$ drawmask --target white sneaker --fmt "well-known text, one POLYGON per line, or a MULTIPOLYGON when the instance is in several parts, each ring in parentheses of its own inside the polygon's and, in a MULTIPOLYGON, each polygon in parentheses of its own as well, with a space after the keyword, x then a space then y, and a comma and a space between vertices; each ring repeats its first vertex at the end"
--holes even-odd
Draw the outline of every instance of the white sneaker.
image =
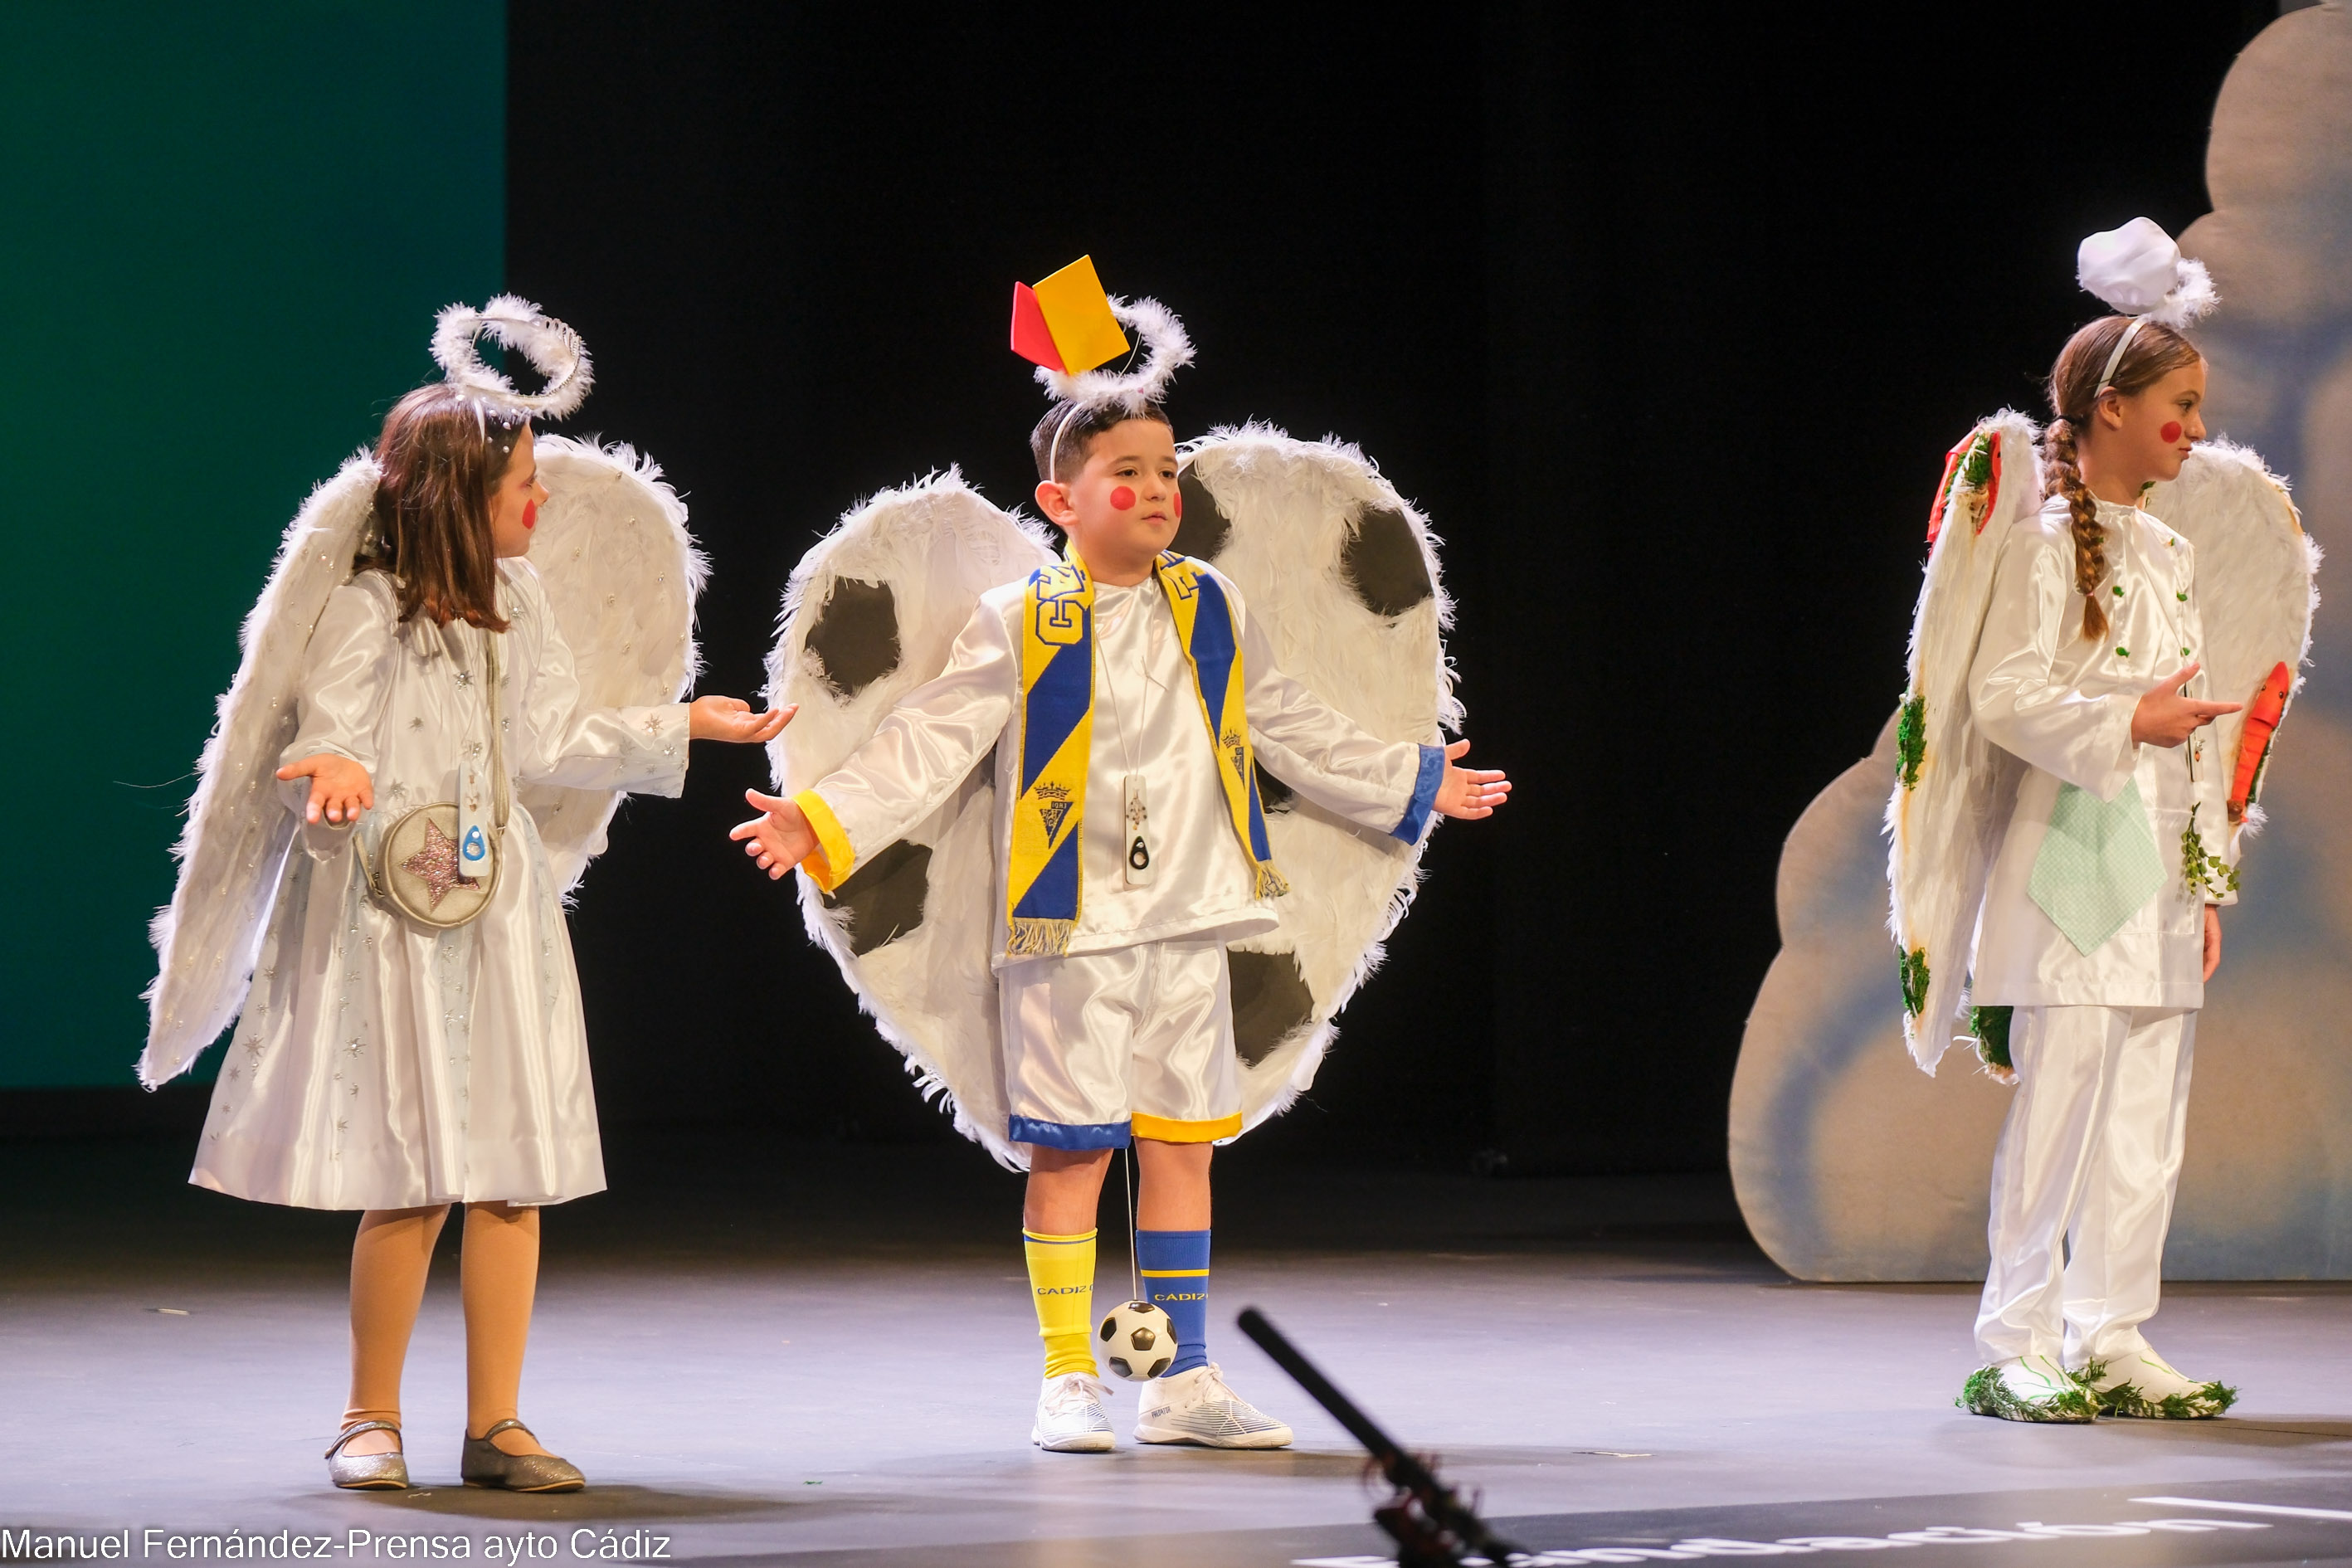
POLYGON ((1115 1447, 1113 1429, 1103 1405, 1111 1393, 1108 1386, 1092 1375, 1082 1373, 1069 1373, 1043 1380, 1032 1435, 1033 1444, 1052 1452, 1108 1452, 1115 1447))
POLYGON ((2201 1419, 2221 1415, 2238 1400, 2237 1391, 2215 1382, 2199 1383, 2179 1373, 2152 1349, 2145 1348, 2105 1362, 2091 1362, 2076 1375, 2104 1414, 2132 1417, 2165 1419, 2201 1419))
POLYGON ((1967 1378, 1961 1396, 1954 1403, 1974 1413, 2014 1421, 2080 1424, 2092 1422, 2097 1413, 2091 1398, 2074 1378, 2048 1355, 2013 1358, 1979 1369, 1967 1378))
POLYGON ((1221 1448, 1269 1449, 1290 1447, 1294 1435, 1290 1427, 1264 1415, 1237 1395, 1223 1383, 1219 1366, 1213 1363, 1177 1374, 1150 1380, 1141 1390, 1134 1439, 1143 1443, 1187 1443, 1221 1448))

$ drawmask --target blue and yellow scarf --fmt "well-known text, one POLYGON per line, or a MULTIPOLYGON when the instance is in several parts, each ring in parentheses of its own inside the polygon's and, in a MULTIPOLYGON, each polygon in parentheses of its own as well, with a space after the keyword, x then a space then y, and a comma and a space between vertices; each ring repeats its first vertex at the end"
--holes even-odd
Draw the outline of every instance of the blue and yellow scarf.
MULTIPOLYGON (((1092 579, 1076 558, 1035 571, 1026 585, 1020 647, 1022 752, 1008 861, 1008 956, 1019 958, 1065 954, 1076 931, 1081 903, 1080 849, 1091 742, 1094 671, 1092 579)), ((1253 866, 1255 897, 1276 897, 1289 889, 1273 864, 1256 784, 1244 701, 1244 672, 1233 609, 1217 579, 1198 562, 1171 552, 1158 557, 1153 574, 1167 596, 1195 685, 1236 835, 1253 866)))

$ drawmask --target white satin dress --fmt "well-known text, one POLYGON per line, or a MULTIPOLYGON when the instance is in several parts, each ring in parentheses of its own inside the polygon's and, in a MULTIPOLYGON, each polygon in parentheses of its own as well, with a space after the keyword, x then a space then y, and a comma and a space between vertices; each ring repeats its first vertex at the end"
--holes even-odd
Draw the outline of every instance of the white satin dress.
MULTIPOLYGON (((505 635, 399 618, 392 585, 381 573, 364 572, 334 593, 310 642, 295 736, 282 762, 329 752, 368 769, 376 804, 354 828, 303 826, 287 859, 248 997, 222 1068, 191 1182, 254 1201, 330 1209, 386 1209, 477 1200, 552 1205, 605 1186, 579 992, 559 889, 530 816, 512 805, 494 896, 478 920, 446 931, 423 926, 373 899, 350 840, 363 834, 373 858, 383 832, 410 808, 455 799, 461 756, 488 758, 494 700, 507 768, 513 781, 675 795, 682 791, 688 753, 686 704, 600 710, 582 707, 571 653, 526 561, 499 563, 505 635), (499 689, 489 690, 486 644, 500 641, 499 689)), ((279 785, 288 807, 302 813, 310 781, 279 785)))
POLYGON ((2137 508, 2098 502, 2108 571, 2095 590, 2110 620, 2102 638, 2084 639, 2084 597, 2075 592, 2071 517, 2056 497, 2005 544, 1969 684, 1978 731, 2029 764, 1988 882, 1972 976, 1976 1005, 2013 1005, 2010 1049, 2019 1079, 1995 1155, 1989 1230, 1991 1263, 1977 1323, 1978 1353, 1989 1363, 2041 1355, 2074 1368, 2146 1350, 2139 1327, 2158 1307, 2163 1248, 2181 1158, 2197 1011, 2202 1004, 2203 905, 2235 900, 2188 884, 2181 837, 2192 818, 2208 852, 2236 860, 2225 811, 2229 780, 2208 726, 2180 748, 2135 743, 2130 732, 2139 698, 2200 656, 2203 637, 2190 543, 2137 508), (2162 868, 2156 890, 2111 933, 2084 952, 2033 896, 2034 877, 2064 784, 2104 803, 2128 802, 2135 784, 2162 868))

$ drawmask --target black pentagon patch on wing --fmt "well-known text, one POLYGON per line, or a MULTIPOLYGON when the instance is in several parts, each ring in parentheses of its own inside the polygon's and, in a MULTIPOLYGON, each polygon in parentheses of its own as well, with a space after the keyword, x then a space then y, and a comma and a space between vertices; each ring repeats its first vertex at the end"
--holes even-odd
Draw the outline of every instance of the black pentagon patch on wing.
POLYGON ((1342 575, 1359 600, 1376 615, 1391 618, 1433 597, 1433 588, 1420 545, 1402 512, 1382 509, 1366 511, 1357 531, 1341 550, 1342 575))
POLYGON ((1296 792, 1268 773, 1253 759, 1253 766, 1261 805, 1264 812, 1270 814, 1289 810, 1296 792))
POLYGON ((1230 542, 1231 523, 1211 492, 1188 466, 1180 475, 1180 491, 1183 510, 1170 548, 1176 552, 1206 562, 1213 562, 1230 542))
POLYGON ((924 918, 928 887, 928 868, 931 847, 902 839, 883 850, 822 899, 826 909, 847 908, 850 915, 847 935, 853 955, 860 957, 915 930, 924 918))
POLYGON ((1293 952, 1265 952, 1228 949, 1229 982, 1236 1051, 1245 1064, 1255 1067, 1271 1054, 1279 1043, 1312 1016, 1313 998, 1293 952))
POLYGON ((836 578, 805 640, 805 647, 820 661, 827 683, 845 699, 854 698, 867 686, 895 670, 901 656, 893 591, 888 584, 836 578))

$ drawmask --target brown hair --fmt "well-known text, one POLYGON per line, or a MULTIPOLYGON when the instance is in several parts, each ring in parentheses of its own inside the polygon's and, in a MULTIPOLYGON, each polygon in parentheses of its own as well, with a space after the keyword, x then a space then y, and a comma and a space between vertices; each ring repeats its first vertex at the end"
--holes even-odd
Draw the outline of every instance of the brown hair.
POLYGON ((421 613, 439 626, 460 618, 478 627, 503 633, 509 625, 498 612, 496 563, 489 522, 488 499, 503 478, 527 421, 517 416, 502 416, 444 383, 413 390, 395 404, 384 421, 376 453, 380 477, 374 497, 373 526, 354 563, 358 570, 383 570, 394 582, 403 622, 421 613))
MULTIPOLYGON (((2074 589, 2085 601, 2082 635, 2086 641, 2103 638, 2110 623, 2096 591, 2105 574, 2105 534, 2097 521, 2095 500, 2081 479, 2077 441, 2096 404, 2101 376, 2121 334, 2130 328, 2132 318, 2110 315, 2077 330, 2059 355, 2047 385, 2054 417, 2043 433, 2041 447, 2044 468, 2044 498, 2063 494, 2069 506, 2075 552, 2074 589)), ((2112 391, 2127 396, 2144 390, 2175 371, 2198 363, 2202 355, 2181 333, 2145 318, 2107 384, 2112 391)))
POLYGON ((1040 479, 1066 484, 1083 468, 1092 438, 1129 420, 1142 419, 1171 426, 1171 420, 1157 403, 1149 403, 1133 411, 1118 403, 1084 406, 1057 401, 1034 429, 1029 441, 1040 479), (1059 442, 1057 458, 1055 445, 1057 435, 1059 442))

